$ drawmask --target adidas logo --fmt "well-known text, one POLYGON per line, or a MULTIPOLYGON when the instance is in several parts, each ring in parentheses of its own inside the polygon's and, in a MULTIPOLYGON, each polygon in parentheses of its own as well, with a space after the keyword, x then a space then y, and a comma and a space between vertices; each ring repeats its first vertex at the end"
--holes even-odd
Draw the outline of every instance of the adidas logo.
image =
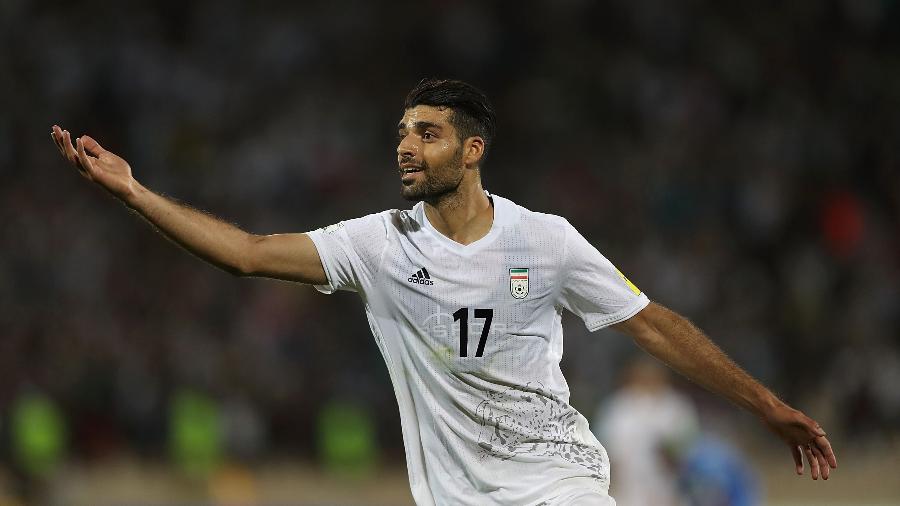
POLYGON ((408 278, 408 282, 420 284, 425 285, 432 285, 435 283, 431 279, 427 270, 423 267, 418 271, 414 274, 408 278))

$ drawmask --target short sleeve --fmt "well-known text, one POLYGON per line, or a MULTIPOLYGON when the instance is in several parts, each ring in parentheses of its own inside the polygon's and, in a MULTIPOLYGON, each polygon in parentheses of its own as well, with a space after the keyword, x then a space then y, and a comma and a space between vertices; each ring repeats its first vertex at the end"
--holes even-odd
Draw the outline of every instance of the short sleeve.
POLYGON ((316 247, 328 281, 326 285, 313 285, 317 290, 328 295, 338 290, 361 292, 372 283, 379 270, 382 258, 388 242, 385 212, 344 221, 319 229, 307 233, 316 247))
POLYGON ((582 319, 587 329, 592 332, 629 319, 649 304, 649 299, 632 283, 604 256, 581 235, 572 225, 565 221, 564 225, 566 233, 558 303, 582 319))

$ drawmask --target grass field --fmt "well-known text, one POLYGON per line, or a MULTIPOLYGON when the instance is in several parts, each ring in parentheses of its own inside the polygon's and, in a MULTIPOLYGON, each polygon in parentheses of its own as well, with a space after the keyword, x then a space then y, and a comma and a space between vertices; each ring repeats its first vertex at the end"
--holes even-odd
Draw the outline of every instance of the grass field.
MULTIPOLYGON (((178 475, 162 463, 149 463, 127 458, 120 458, 90 465, 70 464, 40 485, 39 495, 24 501, 14 496, 12 478, 8 473, 0 473, 0 506, 32 504, 97 505, 189 505, 268 504, 310 506, 398 506, 413 505, 404 468, 399 465, 382 467, 374 475, 358 480, 329 476, 311 465, 295 462, 269 462, 253 469, 228 465, 209 480, 189 479, 178 475)), ((867 457, 843 455, 839 471, 826 482, 814 482, 807 477, 795 477, 782 459, 756 461, 765 485, 766 506, 900 506, 900 482, 897 478, 898 460, 895 456, 867 457)))

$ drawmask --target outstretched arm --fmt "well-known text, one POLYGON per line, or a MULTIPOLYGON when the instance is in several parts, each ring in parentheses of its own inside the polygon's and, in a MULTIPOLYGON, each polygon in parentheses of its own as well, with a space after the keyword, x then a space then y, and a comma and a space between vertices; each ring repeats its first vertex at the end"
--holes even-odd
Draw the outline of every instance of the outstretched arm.
POLYGON ((635 316, 613 327, 630 335, 640 347, 675 370, 708 390, 721 395, 756 415, 790 447, 798 475, 802 474, 803 466, 801 453, 807 457, 813 480, 820 475, 827 480, 831 469, 837 467, 836 459, 825 433, 815 421, 781 401, 776 396, 737 365, 701 331, 685 318, 658 304, 652 303, 635 316))
POLYGON ((142 216, 168 238, 207 262, 235 275, 268 277, 311 284, 326 284, 327 279, 315 246, 306 234, 281 234, 260 236, 248 233, 229 223, 150 191, 133 178, 131 168, 125 160, 104 149, 90 136, 79 137, 73 147, 69 132, 54 125, 51 134, 62 155, 78 168, 83 177, 95 182, 142 216))

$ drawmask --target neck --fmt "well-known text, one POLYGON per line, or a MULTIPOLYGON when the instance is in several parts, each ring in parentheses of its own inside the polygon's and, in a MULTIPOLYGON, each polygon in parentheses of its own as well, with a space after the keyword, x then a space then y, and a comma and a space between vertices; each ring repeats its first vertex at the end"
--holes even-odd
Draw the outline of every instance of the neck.
POLYGON ((494 217, 494 210, 482 187, 477 171, 472 174, 467 174, 454 192, 445 194, 433 200, 424 201, 424 210, 429 221, 436 230, 450 239, 465 245, 472 243, 483 237, 490 231, 494 217))

